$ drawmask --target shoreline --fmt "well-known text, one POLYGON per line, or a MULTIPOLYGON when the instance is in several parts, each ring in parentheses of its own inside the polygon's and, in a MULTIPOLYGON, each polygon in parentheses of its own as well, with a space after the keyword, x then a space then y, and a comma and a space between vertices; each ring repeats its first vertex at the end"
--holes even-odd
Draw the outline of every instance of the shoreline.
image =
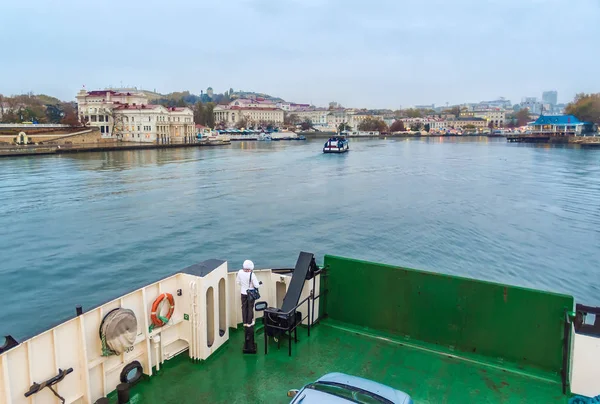
MULTIPOLYGON (((394 138, 424 138, 447 137, 481 137, 500 138, 504 138, 508 135, 504 134, 499 135, 497 134, 470 134, 458 135, 430 134, 426 135, 409 133, 398 133, 396 134, 382 134, 370 136, 346 136, 351 139, 371 139, 394 138)), ((327 139, 338 134, 335 132, 298 132, 299 135, 304 135, 308 139, 327 139)))
POLYGON ((208 147, 215 147, 229 145, 231 142, 221 141, 210 141, 199 143, 163 144, 118 144, 89 146, 85 145, 65 146, 16 146, 0 147, 0 158, 7 157, 19 157, 66 154, 115 151, 134 150, 166 149, 179 148, 208 147))

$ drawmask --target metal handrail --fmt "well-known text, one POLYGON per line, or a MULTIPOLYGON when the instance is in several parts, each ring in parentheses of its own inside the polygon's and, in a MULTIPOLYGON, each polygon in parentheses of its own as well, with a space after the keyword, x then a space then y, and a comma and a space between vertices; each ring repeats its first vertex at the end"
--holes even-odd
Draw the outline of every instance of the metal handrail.
POLYGON ((310 295, 307 297, 299 303, 293 308, 291 309, 287 312, 283 312, 279 311, 275 312, 276 311, 271 311, 268 309, 265 310, 265 312, 269 312, 275 314, 283 315, 287 315, 291 314, 292 311, 296 311, 299 307, 300 306, 310 298, 311 297, 310 295))

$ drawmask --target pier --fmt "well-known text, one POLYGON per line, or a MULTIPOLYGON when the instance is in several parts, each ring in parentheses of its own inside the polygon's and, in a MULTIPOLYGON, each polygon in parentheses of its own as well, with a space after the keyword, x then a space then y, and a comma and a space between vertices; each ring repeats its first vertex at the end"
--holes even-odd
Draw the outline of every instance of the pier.
POLYGON ((551 136, 546 134, 517 134, 513 135, 506 135, 507 142, 516 143, 545 143, 550 141, 551 136))

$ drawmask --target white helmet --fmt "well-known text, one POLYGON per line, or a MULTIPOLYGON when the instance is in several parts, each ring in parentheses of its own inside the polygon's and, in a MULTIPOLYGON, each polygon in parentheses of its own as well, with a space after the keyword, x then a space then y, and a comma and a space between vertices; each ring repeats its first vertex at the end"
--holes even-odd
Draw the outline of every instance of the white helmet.
POLYGON ((254 265, 252 261, 250 260, 245 260, 243 264, 243 269, 246 270, 252 270, 254 269, 254 265))

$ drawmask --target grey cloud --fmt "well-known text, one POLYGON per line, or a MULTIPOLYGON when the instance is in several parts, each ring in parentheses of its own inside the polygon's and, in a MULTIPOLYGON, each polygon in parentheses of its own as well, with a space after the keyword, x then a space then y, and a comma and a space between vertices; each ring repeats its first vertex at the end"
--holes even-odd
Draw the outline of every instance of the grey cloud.
POLYGON ((346 105, 373 107, 394 107, 413 104, 475 101, 503 95, 515 101, 527 95, 540 96, 542 90, 557 88, 561 100, 566 101, 578 91, 600 91, 600 83, 596 79, 600 58, 597 51, 600 47, 600 3, 594 0, 403 0, 235 0, 215 2, 204 0, 183 0, 168 2, 153 0, 106 1, 100 9, 91 3, 66 1, 59 7, 42 0, 3 4, 3 23, 0 47, 12 60, 0 65, 0 77, 11 79, 0 82, 0 93, 10 94, 24 91, 51 92, 65 99, 72 98, 83 82, 89 88, 118 83, 134 83, 165 92, 186 89, 197 92, 209 86, 221 91, 230 87, 269 92, 291 100, 323 104, 334 99, 346 105))

